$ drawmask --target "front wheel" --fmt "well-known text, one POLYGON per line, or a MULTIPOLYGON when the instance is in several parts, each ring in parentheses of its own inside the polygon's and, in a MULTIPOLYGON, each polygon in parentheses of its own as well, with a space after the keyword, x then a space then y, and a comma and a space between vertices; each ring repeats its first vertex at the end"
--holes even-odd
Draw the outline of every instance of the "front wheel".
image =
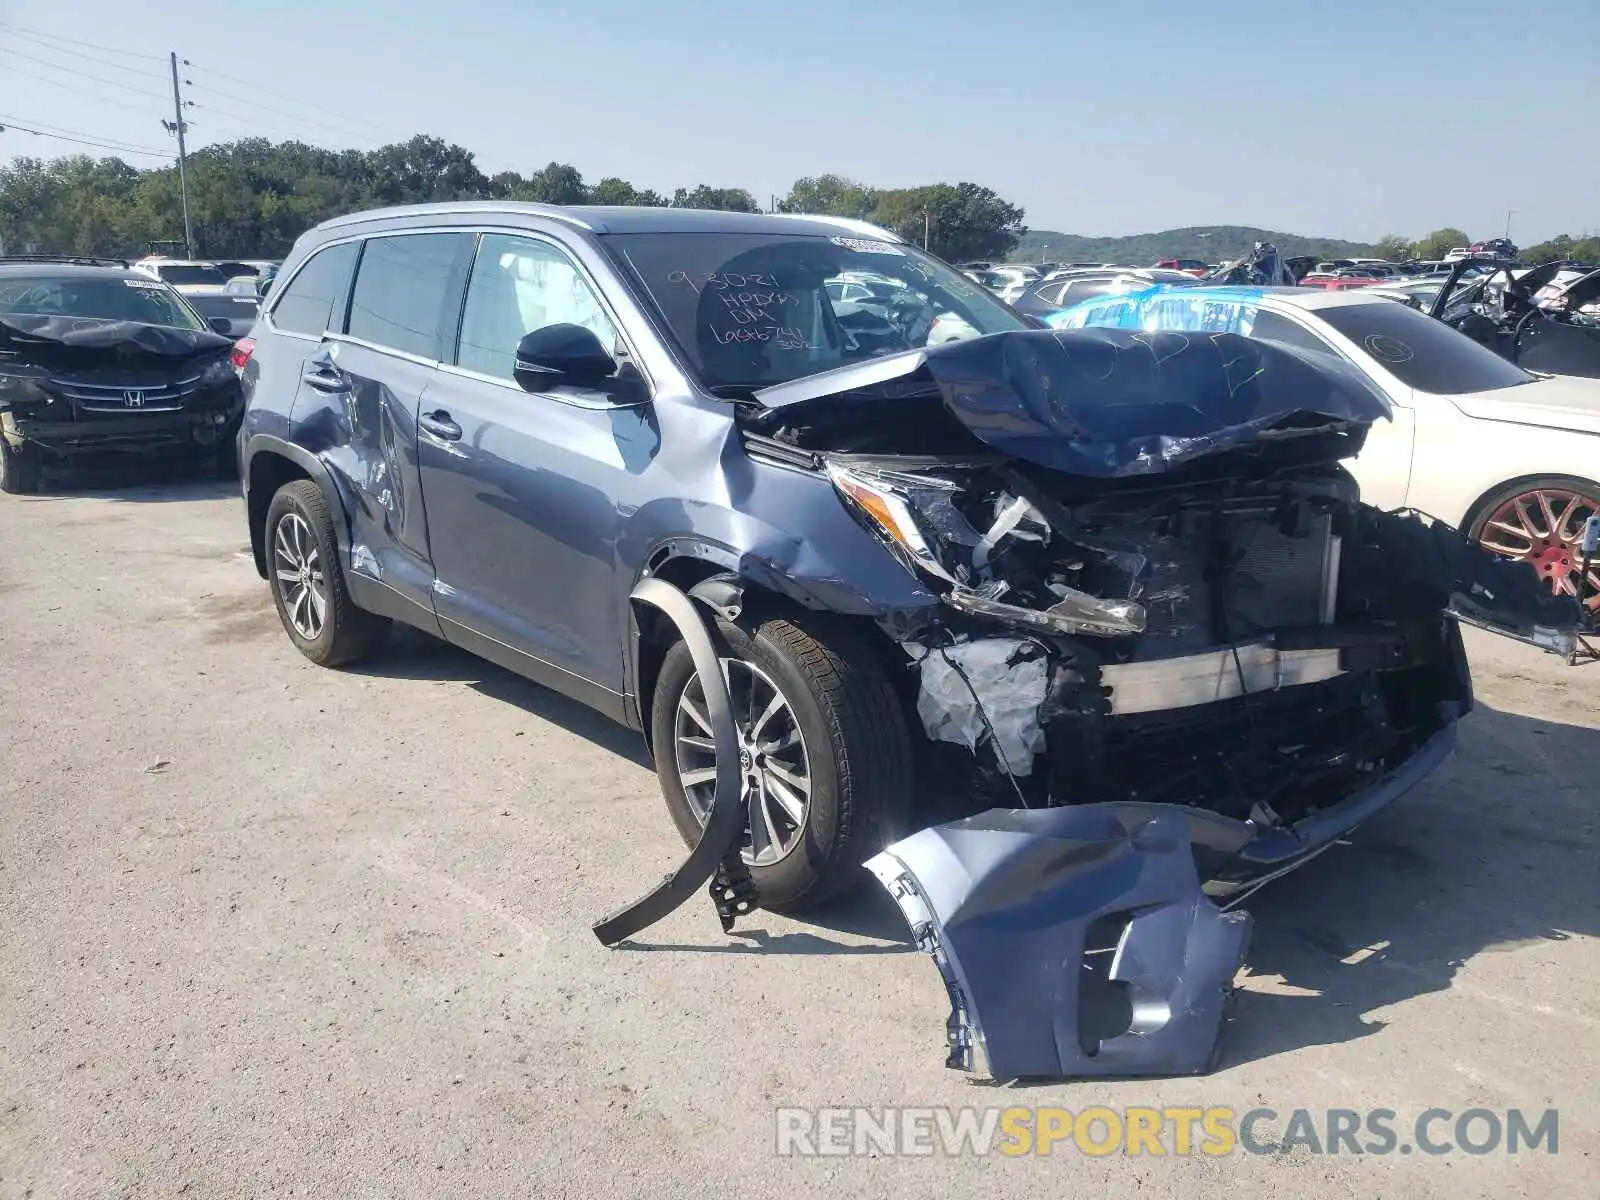
POLYGON ((338 557, 337 543, 328 502, 315 482, 303 479, 286 483, 272 498, 266 517, 265 532, 269 577, 278 614, 288 637, 307 658, 322 666, 335 667, 367 657, 380 648, 390 632, 390 621, 356 607, 348 592, 338 557))
POLYGON ((1600 485, 1574 478, 1548 476, 1506 486, 1484 502, 1468 530, 1469 538, 1481 547, 1501 557, 1526 562, 1553 593, 1577 597, 1591 613, 1600 612, 1600 562, 1591 563, 1584 579, 1581 543, 1588 518, 1600 514, 1600 485))
MULTIPOLYGON (((871 647, 835 623, 800 617, 737 625, 718 619, 714 635, 738 733, 742 800, 747 819, 741 848, 765 907, 800 910, 845 891, 861 878, 856 868, 898 833, 910 806, 912 775, 910 745, 901 707, 871 647)), ((682 837, 693 845, 710 813, 717 761, 702 687, 687 647, 680 641, 666 654, 651 705, 653 748, 664 797, 682 837)))

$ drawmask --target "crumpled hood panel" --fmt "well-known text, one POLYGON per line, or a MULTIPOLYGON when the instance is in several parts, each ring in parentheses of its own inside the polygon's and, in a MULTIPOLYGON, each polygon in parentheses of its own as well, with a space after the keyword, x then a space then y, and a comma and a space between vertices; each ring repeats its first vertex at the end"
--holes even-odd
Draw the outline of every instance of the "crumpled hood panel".
POLYGON ((904 402, 936 388, 946 411, 982 442, 1007 454, 1065 473, 1094 477, 1145 475, 1177 469, 1195 458, 1244 446, 1295 417, 1313 424, 1348 423, 1363 426, 1391 414, 1387 399, 1359 373, 1331 360, 1225 332, 1158 332, 1104 328, 1016 331, 945 344, 815 375, 758 392, 753 399, 774 411, 829 398, 863 404, 904 402))
POLYGON ((1043 466, 1074 474, 1101 477, 1158 473, 1183 465, 1191 459, 1241 446, 1296 415, 1365 425, 1391 414, 1387 400, 1361 377, 1284 347, 1227 333, 1153 332, 1092 328, 1005 334, 950 344, 929 352, 926 365, 942 389, 947 408, 980 439, 998 449, 1043 466))
POLYGON ((224 350, 231 346, 231 340, 213 332, 157 326, 131 321, 110 321, 55 315, 8 314, 0 324, 0 345, 16 350, 60 348, 108 352, 112 356, 129 357, 152 356, 181 359, 224 350))

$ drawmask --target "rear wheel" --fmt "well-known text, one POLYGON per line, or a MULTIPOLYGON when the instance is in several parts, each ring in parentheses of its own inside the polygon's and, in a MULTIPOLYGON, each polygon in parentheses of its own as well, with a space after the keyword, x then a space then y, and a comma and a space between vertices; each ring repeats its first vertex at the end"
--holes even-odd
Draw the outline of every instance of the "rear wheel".
MULTIPOLYGON (((741 848, 766 908, 801 909, 832 897, 860 880, 859 865, 898 832, 910 805, 912 772, 909 740, 900 706, 870 646, 833 623, 798 617, 737 625, 718 619, 714 636, 738 731, 742 801, 747 819, 741 848)), ((694 844, 710 811, 717 761, 702 686, 685 645, 680 642, 668 652, 660 670, 652 707, 653 747, 662 788, 672 818, 687 843, 694 844)))
POLYGON ((321 489, 312 481, 301 479, 286 483, 275 495, 268 508, 265 526, 268 573, 278 614, 291 641, 306 657, 322 666, 335 667, 365 658, 380 649, 390 632, 391 622, 357 607, 349 595, 342 572, 330 510, 321 489))
POLYGON ((1590 612, 1600 612, 1600 561, 1591 565, 1583 579, 1581 543, 1587 519, 1600 513, 1600 485, 1571 477, 1544 477, 1509 485, 1487 499, 1469 529, 1469 537, 1479 546, 1499 556, 1527 563, 1555 594, 1579 597, 1590 612))
POLYGON ((32 494, 39 490, 42 472, 40 455, 36 446, 26 441, 21 447, 15 447, 0 435, 0 492, 12 494, 32 494))

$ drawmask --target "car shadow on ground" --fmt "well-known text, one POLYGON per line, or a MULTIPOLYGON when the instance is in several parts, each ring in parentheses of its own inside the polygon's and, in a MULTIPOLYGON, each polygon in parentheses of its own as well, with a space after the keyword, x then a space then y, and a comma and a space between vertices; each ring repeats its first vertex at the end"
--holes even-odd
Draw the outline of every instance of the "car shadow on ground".
POLYGON ((161 502, 241 498, 241 485, 237 478, 219 479, 202 463, 182 458, 131 458, 46 467, 39 492, 18 498, 28 503, 81 498, 101 498, 127 502, 161 502))
MULTIPOLYGON (((1239 994, 1222 1045, 1221 1068, 1313 1045, 1333 1044, 1377 1036, 1389 1022, 1383 1010, 1413 998, 1457 986, 1461 970, 1478 955, 1507 953, 1544 943, 1600 935, 1600 820, 1593 807, 1586 766, 1600 760, 1600 730, 1525 717, 1480 706, 1463 724, 1462 748, 1432 778, 1338 847, 1251 898, 1245 905, 1256 919, 1247 961, 1252 978, 1239 994)), ((1509 1011, 1559 1030, 1563 1020, 1532 994, 1485 997, 1509 1011)))
MULTIPOLYGON (((432 635, 397 623, 390 646, 375 658, 342 668, 348 673, 387 678, 460 681, 485 696, 520 709, 539 720, 551 723, 641 767, 653 770, 641 735, 620 725, 588 707, 557 692, 530 681, 432 635)), ((670 834, 670 826, 663 811, 663 829, 670 834)))

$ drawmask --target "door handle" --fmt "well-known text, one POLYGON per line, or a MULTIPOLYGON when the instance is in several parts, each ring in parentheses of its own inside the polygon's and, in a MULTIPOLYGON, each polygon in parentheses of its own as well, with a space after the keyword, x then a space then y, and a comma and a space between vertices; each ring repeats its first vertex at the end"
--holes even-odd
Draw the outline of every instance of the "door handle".
POLYGON ((453 421, 448 411, 438 410, 431 413, 422 414, 418 419, 418 424, 421 429, 440 440, 449 441, 457 441, 464 435, 461 427, 453 421))
POLYGON ((310 387, 327 394, 338 394, 348 392, 350 388, 349 383, 333 369, 313 368, 303 374, 302 379, 310 387))

